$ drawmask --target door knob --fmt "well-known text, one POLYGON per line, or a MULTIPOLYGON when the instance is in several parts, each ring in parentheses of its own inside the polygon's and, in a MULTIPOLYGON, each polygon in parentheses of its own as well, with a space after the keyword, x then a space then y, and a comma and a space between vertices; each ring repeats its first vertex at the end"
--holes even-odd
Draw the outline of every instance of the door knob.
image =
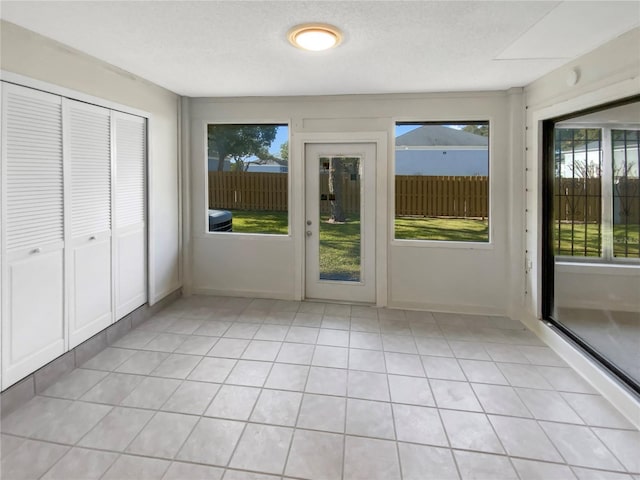
POLYGON ((309 229, 307 232, 306 230, 306 234, 308 237, 312 236, 312 233, 309 229))

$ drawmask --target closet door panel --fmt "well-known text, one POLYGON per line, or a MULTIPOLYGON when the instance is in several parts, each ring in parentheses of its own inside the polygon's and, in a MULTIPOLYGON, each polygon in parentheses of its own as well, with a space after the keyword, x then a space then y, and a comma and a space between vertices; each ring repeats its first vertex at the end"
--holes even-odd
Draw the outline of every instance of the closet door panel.
POLYGON ((2 228, 0 228, 2 289, 2 389, 6 388, 63 353, 65 349, 63 280, 64 276, 64 191, 62 114, 60 97, 14 85, 2 83, 2 138, 1 187, 2 228))
POLYGON ((111 222, 111 112, 107 109, 70 100, 64 100, 65 150, 68 168, 66 189, 69 206, 69 218, 67 222, 67 274, 69 317, 69 347, 72 348, 112 323, 111 222))
POLYGON ((5 343, 6 353, 5 360, 7 368, 3 377, 10 384, 44 365, 64 352, 63 321, 63 254, 61 249, 53 248, 52 250, 33 254, 11 262, 8 268, 7 289, 8 317, 4 332, 9 345, 5 343))
POLYGON ((72 266, 73 274, 73 285, 69 285, 71 295, 73 299, 72 303, 74 315, 74 328, 70 336, 70 347, 75 346, 112 323, 111 272, 111 239, 108 235, 106 238, 98 239, 76 246, 73 250, 72 266))
POLYGON ((117 237, 117 247, 118 257, 117 261, 118 281, 116 285, 116 297, 119 301, 116 314, 120 318, 147 302, 146 291, 146 232, 144 228, 137 228, 127 232, 120 233, 117 237))
POLYGON ((120 318, 147 302, 147 297, 146 186, 146 122, 144 118, 118 112, 113 112, 115 137, 114 141, 116 166, 114 228, 115 259, 116 319, 120 318))

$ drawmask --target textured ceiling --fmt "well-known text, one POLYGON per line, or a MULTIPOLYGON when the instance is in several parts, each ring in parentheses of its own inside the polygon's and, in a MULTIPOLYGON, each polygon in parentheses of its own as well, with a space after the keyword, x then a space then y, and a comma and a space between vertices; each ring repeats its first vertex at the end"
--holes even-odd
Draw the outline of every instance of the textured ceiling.
POLYGON ((640 24, 640 2, 450 1, 354 1, 186 1, 100 2, 92 1, 60 2, 2 1, 0 15, 3 19, 56 40, 149 80, 181 95, 194 96, 247 96, 499 90, 524 85, 640 24), (345 37, 342 46, 327 52, 305 52, 288 45, 285 34, 294 25, 307 22, 329 22, 343 30, 345 37))

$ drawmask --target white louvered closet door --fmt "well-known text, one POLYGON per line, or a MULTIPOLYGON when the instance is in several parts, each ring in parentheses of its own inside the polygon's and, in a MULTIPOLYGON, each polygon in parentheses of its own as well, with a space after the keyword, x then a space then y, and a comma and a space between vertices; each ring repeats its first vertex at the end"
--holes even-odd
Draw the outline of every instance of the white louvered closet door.
POLYGON ((116 319, 120 318, 147 302, 147 296, 146 187, 146 122, 144 118, 113 111, 114 131, 115 170, 114 249, 114 262, 116 319))
POLYGON ((68 210, 66 226, 66 274, 69 332, 69 349, 74 347, 111 324, 113 320, 112 310, 112 255, 111 232, 112 193, 111 156, 111 110, 71 100, 63 99, 63 111, 66 165, 66 190, 68 210))
POLYGON ((1 199, 3 224, 1 229, 2 280, 2 388, 6 388, 16 381, 52 360, 64 352, 64 346, 63 239, 64 191, 63 178, 63 141, 60 97, 2 82, 2 152, 1 199))

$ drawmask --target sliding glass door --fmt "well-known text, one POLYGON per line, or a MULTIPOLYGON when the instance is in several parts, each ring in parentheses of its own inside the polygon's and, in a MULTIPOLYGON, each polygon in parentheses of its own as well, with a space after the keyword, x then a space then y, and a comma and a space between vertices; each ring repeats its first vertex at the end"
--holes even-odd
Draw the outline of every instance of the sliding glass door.
POLYGON ((543 316, 599 360, 633 388, 640 391, 640 183, 639 168, 640 132, 640 101, 636 97, 618 104, 545 122, 544 237, 544 259, 543 289, 544 301, 543 316))

